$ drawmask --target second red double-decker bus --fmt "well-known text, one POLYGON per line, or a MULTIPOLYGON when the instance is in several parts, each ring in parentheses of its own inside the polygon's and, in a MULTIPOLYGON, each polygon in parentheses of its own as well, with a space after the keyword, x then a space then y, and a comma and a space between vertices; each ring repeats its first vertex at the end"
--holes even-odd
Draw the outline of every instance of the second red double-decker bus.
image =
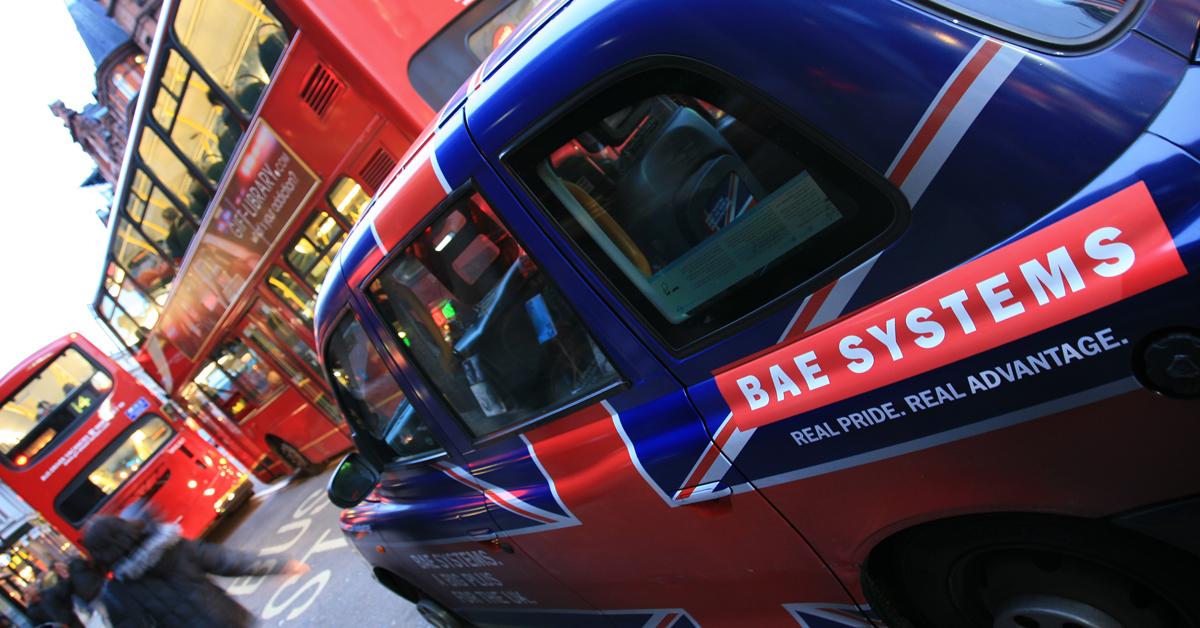
POLYGON ((116 337, 172 398, 186 403, 196 419, 258 478, 267 482, 297 468, 310 470, 350 446, 349 435, 317 365, 311 330, 314 299, 333 258, 351 227, 424 126, 487 55, 510 37, 522 18, 531 24, 563 3, 543 0, 408 0, 382 6, 323 0, 166 0, 163 6, 114 199, 112 237, 94 309, 116 337))
POLYGON ((55 341, 23 361, 0 380, 0 479, 69 539, 78 545, 85 522, 96 513, 118 514, 132 505, 146 506, 164 520, 178 523, 187 537, 200 536, 225 513, 248 498, 251 490, 247 477, 194 432, 165 415, 157 398, 131 375, 79 334, 72 333, 55 341))

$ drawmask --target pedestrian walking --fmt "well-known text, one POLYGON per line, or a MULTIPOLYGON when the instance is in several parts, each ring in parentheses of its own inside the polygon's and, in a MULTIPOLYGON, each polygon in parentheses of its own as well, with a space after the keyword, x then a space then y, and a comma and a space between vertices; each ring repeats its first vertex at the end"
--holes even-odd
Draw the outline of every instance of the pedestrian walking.
POLYGON ((73 628, 82 628, 82 624, 75 613, 72 598, 72 588, 68 564, 55 560, 51 565, 51 569, 44 574, 38 585, 37 601, 29 606, 29 613, 32 619, 39 624, 58 624, 73 628))
POLYGON ((92 520, 85 529, 82 541, 100 571, 112 575, 104 584, 101 597, 113 628, 147 628, 182 626, 201 628, 247 627, 255 623, 254 616, 210 579, 209 575, 229 576, 304 573, 309 567, 295 561, 280 562, 232 550, 217 545, 181 538, 178 526, 139 519, 100 516, 92 520))

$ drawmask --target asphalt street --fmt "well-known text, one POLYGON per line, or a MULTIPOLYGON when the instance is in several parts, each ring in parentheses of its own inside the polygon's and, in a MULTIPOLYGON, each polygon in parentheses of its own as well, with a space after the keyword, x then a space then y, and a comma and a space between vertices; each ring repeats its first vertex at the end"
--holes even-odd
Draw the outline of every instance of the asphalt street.
POLYGON ((221 583, 242 604, 260 618, 263 626, 353 626, 367 628, 388 626, 415 627, 427 626, 412 604, 388 591, 374 580, 365 562, 344 538, 337 524, 338 509, 327 500, 324 489, 331 467, 313 477, 295 477, 257 488, 255 496, 209 535, 207 540, 259 555, 265 561, 295 559, 311 565, 311 571, 303 575, 250 578, 221 578, 221 583))

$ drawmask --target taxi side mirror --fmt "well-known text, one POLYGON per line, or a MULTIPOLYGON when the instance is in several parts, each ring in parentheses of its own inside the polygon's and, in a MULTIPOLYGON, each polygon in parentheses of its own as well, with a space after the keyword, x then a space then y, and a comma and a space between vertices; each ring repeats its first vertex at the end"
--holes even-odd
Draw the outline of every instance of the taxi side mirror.
POLYGON ((340 508, 352 508, 361 502, 372 492, 379 482, 379 472, 365 459, 357 452, 351 452, 340 461, 328 482, 326 491, 331 502, 340 508))

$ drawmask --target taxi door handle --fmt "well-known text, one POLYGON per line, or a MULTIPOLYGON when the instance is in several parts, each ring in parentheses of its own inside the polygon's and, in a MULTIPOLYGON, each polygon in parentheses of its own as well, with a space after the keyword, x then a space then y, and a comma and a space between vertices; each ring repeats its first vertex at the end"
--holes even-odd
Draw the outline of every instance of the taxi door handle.
POLYGON ((480 542, 494 542, 498 541, 498 536, 493 529, 485 528, 469 531, 468 532, 468 536, 474 540, 480 542))
POLYGON ((483 543, 506 553, 514 553, 513 546, 500 540, 498 535, 494 530, 487 528, 469 531, 468 536, 479 543, 483 543))
POLYGON ((691 487, 680 491, 676 498, 679 502, 685 505, 703 504, 728 497, 732 495, 733 491, 731 486, 722 481, 716 481, 691 487), (680 496, 687 489, 687 497, 680 496))

